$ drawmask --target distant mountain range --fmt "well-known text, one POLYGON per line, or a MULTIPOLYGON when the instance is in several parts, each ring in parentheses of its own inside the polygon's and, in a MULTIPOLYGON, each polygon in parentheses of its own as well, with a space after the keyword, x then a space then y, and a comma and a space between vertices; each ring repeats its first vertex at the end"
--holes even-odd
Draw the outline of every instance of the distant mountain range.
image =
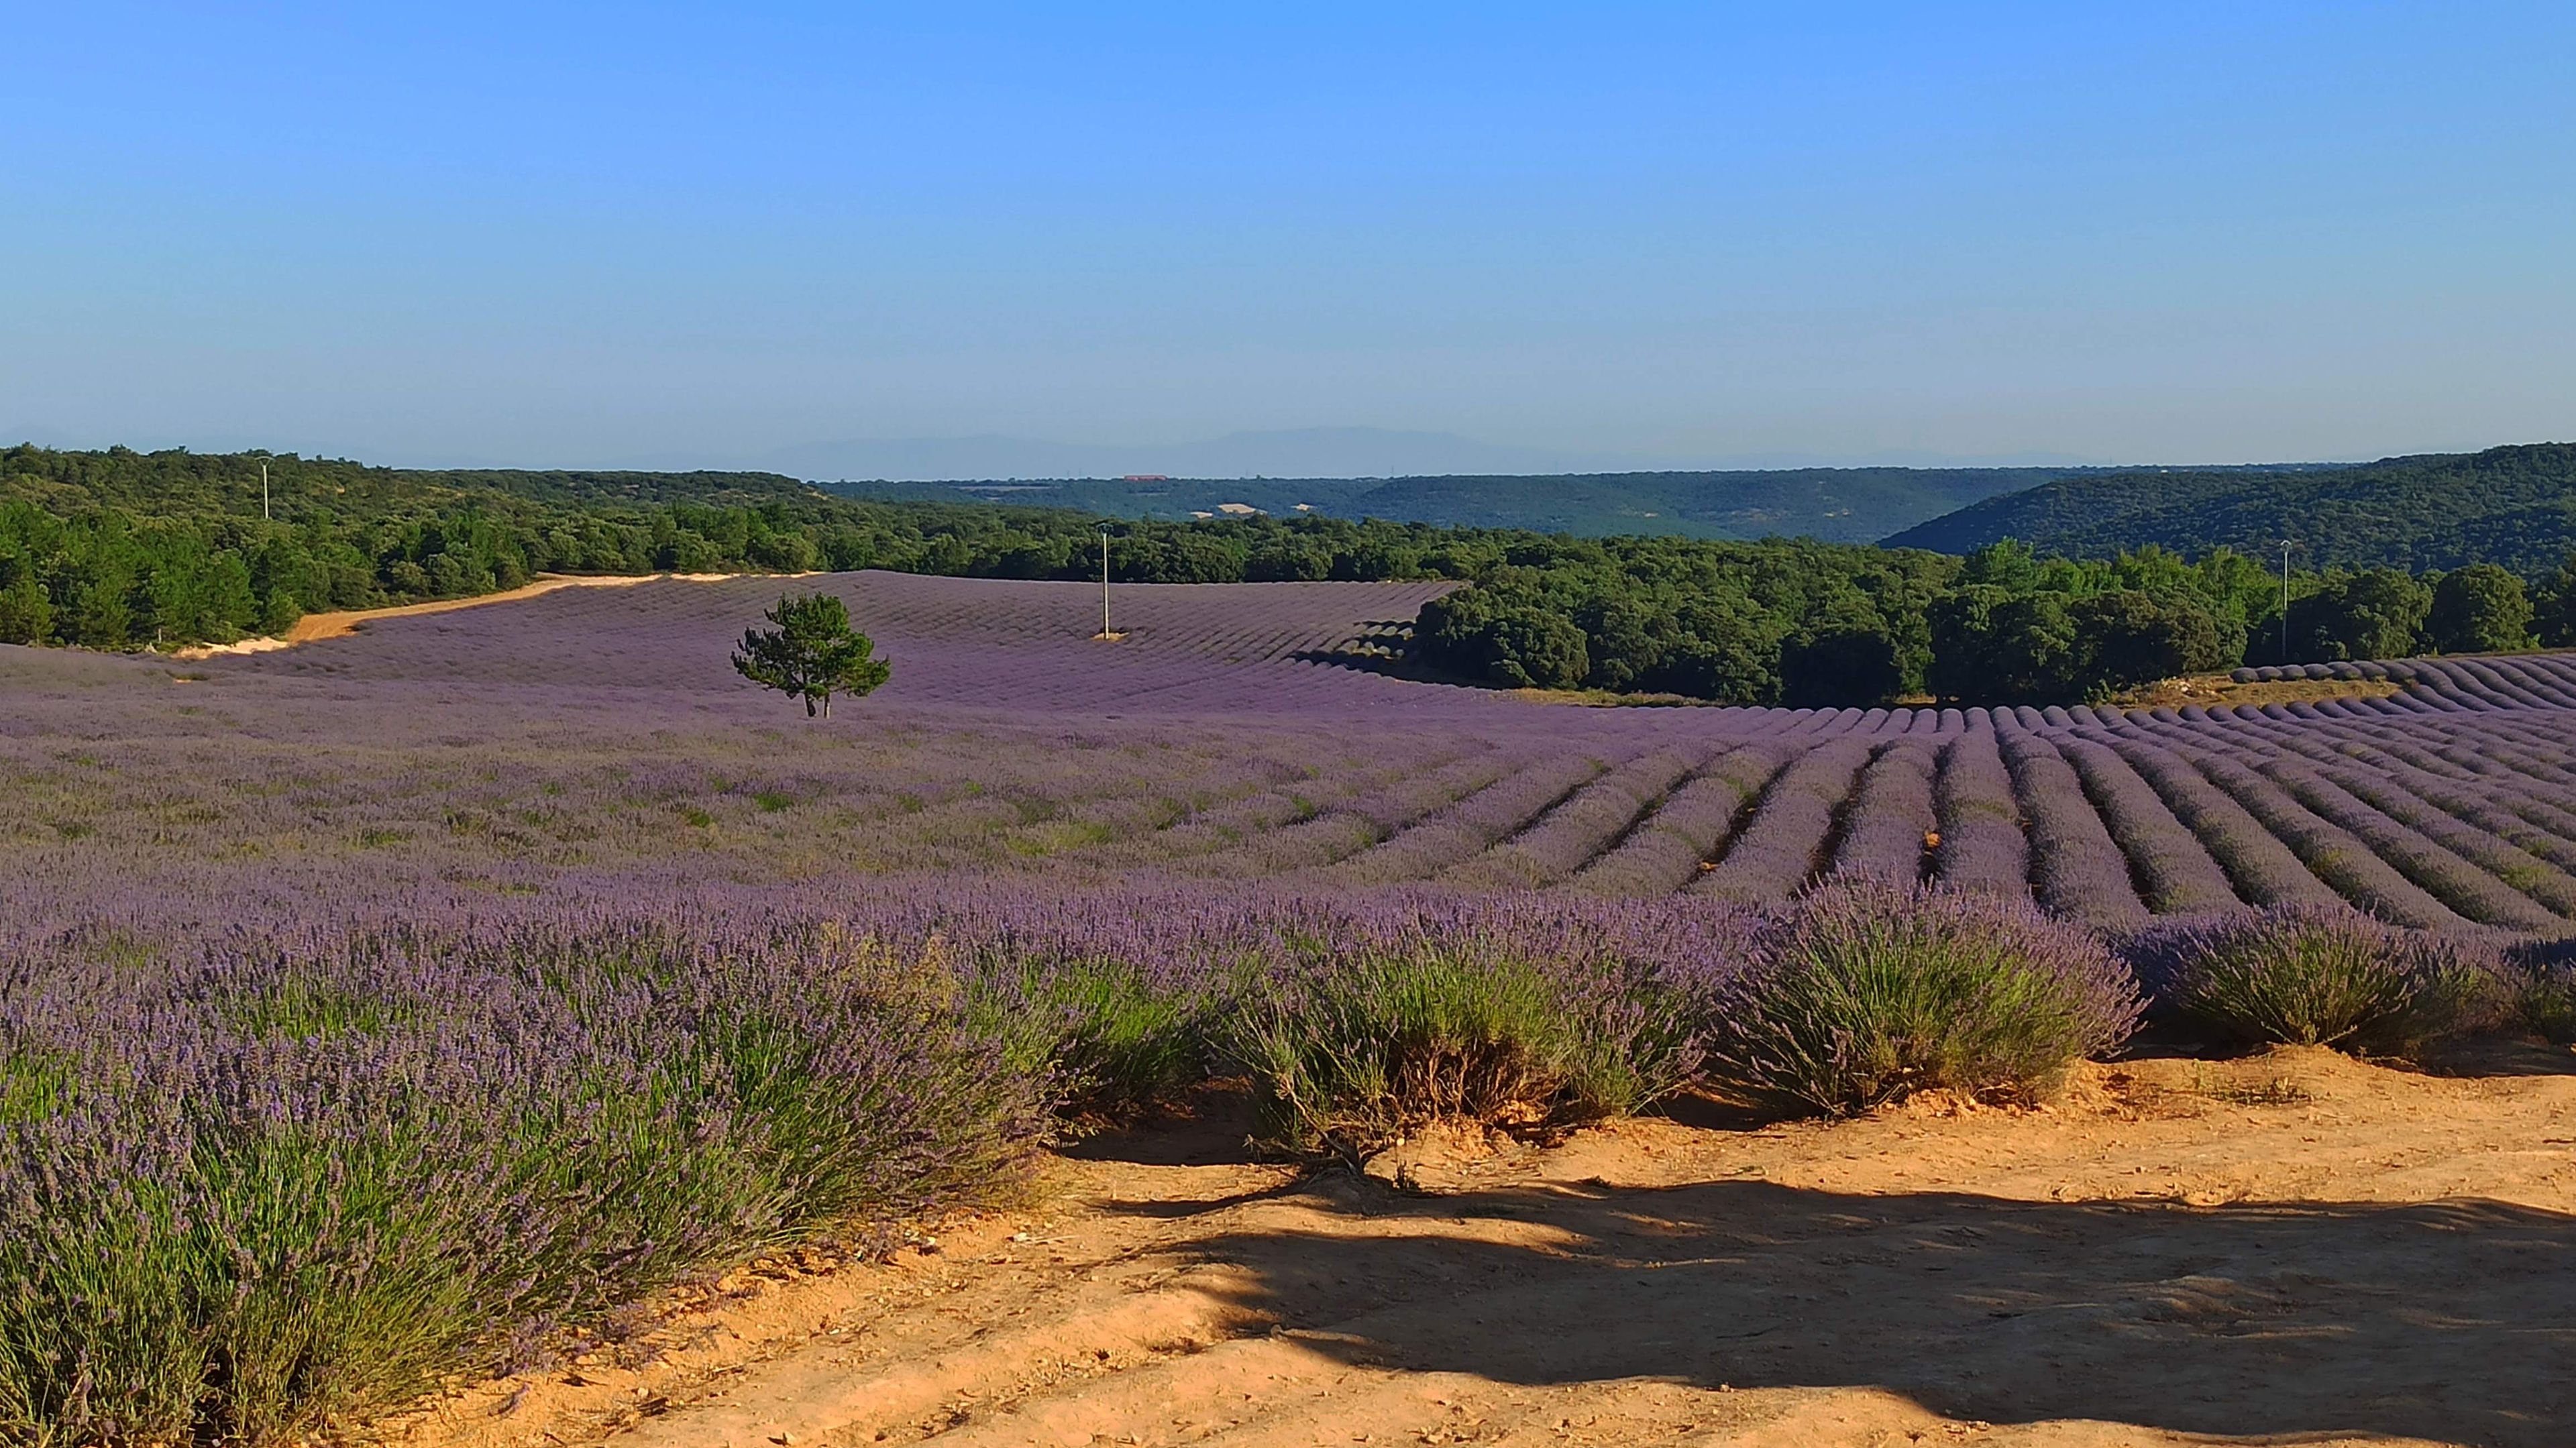
POLYGON ((761 456, 762 466, 806 478, 911 481, 958 479, 1001 481, 1115 477, 1140 473, 1206 478, 1382 477, 1415 473, 1564 473, 1647 461, 1492 444, 1447 433, 1354 427, 1237 433, 1195 442, 1142 446, 1062 443, 998 435, 945 438, 882 439, 801 445, 761 456))
POLYGON ((2067 468, 1882 468, 1547 474, 1448 475, 1353 479, 1320 477, 1158 477, 1001 482, 980 480, 934 483, 826 483, 819 485, 847 496, 898 499, 975 499, 1032 506, 1066 507, 1109 516, 1181 519, 1253 510, 1281 515, 1303 512, 1458 526, 1513 527, 1591 535, 1660 534, 1713 538, 1803 535, 1841 542, 1864 542, 1985 498, 2070 476, 2067 468))
POLYGON ((2491 561, 2530 575, 2551 570, 2576 546, 2576 444, 2535 444, 2495 448, 2472 454, 2406 456, 2353 465, 2222 469, 2097 471, 2060 477, 1974 503, 1887 536, 1887 544, 1961 553, 2009 536, 2045 552, 2093 558, 2151 543, 2196 556, 2221 546, 2272 557, 2288 538, 2301 566, 2392 566, 2418 571, 2491 561))

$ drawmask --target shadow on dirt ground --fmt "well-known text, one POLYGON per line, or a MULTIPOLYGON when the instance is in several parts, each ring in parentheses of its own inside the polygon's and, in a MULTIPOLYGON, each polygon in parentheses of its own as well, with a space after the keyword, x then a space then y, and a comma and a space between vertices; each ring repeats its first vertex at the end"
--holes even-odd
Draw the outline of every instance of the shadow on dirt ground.
MULTIPOLYGON (((1700 1387, 1879 1387, 1958 1419, 2019 1423, 2078 1417, 2266 1440, 2359 1432, 2510 1445, 2564 1445, 2576 1417, 2576 1218, 2490 1202, 2190 1206, 2161 1202, 2028 1202, 1952 1193, 1849 1196, 1751 1181, 1654 1190, 1533 1187, 1437 1198, 1402 1197, 1349 1177, 1308 1183, 1336 1211, 1415 1218, 1410 1233, 1236 1232, 1191 1243, 1189 1258, 1249 1270, 1243 1304, 1350 1364, 1544 1385, 1644 1377, 1700 1387), (1479 1229, 1510 1223, 1512 1241, 1479 1229)), ((1172 1202, 1132 1205, 1165 1216, 1172 1202)))

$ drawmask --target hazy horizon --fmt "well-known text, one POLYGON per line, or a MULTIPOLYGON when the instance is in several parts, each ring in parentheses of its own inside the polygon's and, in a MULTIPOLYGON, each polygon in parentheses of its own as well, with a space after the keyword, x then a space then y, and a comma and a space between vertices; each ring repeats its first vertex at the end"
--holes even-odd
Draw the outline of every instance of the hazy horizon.
POLYGON ((2576 435, 2576 195, 2557 183, 2576 144, 2576 11, 2533 4, 2361 9, 2315 2, 2078 12, 2042 5, 1327 9, 1282 13, 788 4, 636 10, 467 5, 414 14, 290 4, 237 15, 166 4, 53 7, 19 15, 0 119, 0 435, 67 445, 262 447, 420 465, 756 467, 799 456, 841 475, 901 476, 950 457, 997 477, 1069 457, 1118 473, 1231 456, 1356 473, 2040 461, 2136 465, 2365 459, 2576 435))
MULTIPOLYGON (((2406 449, 2397 454, 2324 458, 2094 458, 2050 453, 1958 457, 1909 451, 1853 456, 1774 455, 1705 459, 1556 454, 1445 434, 1362 428, 1325 428, 1243 432, 1176 443, 1123 446, 989 435, 978 437, 861 439, 787 447, 759 456, 675 453, 528 460, 486 455, 385 456, 240 439, 211 444, 189 439, 66 438, 37 430, 0 428, 0 442, 95 452, 119 445, 144 453, 171 447, 199 453, 261 452, 343 458, 369 465, 424 469, 656 471, 768 471, 815 481, 941 482, 1106 479, 1145 473, 1196 479, 1352 479, 1460 475, 1542 476, 1666 472, 1742 472, 1893 468, 1926 470, 2048 468, 2174 469, 2351 464, 2448 449, 2406 449)), ((2555 439, 2516 439, 2491 446, 2555 439)))

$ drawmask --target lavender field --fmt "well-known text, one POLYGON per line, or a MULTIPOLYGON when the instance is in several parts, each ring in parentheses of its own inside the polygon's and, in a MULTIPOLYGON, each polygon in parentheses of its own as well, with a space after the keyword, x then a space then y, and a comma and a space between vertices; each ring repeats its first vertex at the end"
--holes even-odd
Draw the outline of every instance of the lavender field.
POLYGON ((1998 1100, 2030 1100, 2079 1057, 2113 1048, 2157 1000, 2143 941, 2190 941, 2256 910, 2374 970, 2387 921, 2428 941, 2389 988, 2458 1022, 2495 1014, 2455 948, 2563 935, 2576 912, 2576 664, 2549 656, 2354 667, 2396 693, 2255 709, 1802 711, 1590 706, 1405 680, 1373 649, 1437 584, 1261 584, 1122 588, 1119 642, 1095 641, 1097 594, 1082 586, 861 573, 795 584, 840 592, 895 671, 887 687, 820 720, 735 676, 727 652, 781 583, 660 581, 375 622, 353 637, 205 661, 0 649, 0 1436, 15 1441, 285 1441, 401 1404, 451 1373, 541 1365, 612 1337, 627 1305, 699 1269, 819 1234, 858 1234, 998 1190, 1059 1130, 1222 1077, 1277 1103, 1265 1140, 1288 1155, 1357 1157, 1442 1111, 1571 1126, 1714 1085, 1826 1114, 1864 1111, 1930 1077, 1906 1053, 1956 1027, 1938 1079, 1998 1100), (1476 1020, 1511 1069, 1412 1079, 1395 1022, 1476 1020), (1917 963, 1901 1021, 1817 1023, 1846 982, 1898 955, 1917 963))
POLYGON ((2549 655, 2334 667, 2403 686, 2393 695, 2245 708, 1799 711, 1575 706, 1395 678, 1350 657, 1442 585, 1329 583, 1121 588, 1118 643, 1095 642, 1097 592, 1084 586, 864 573, 828 578, 894 666, 893 683, 831 721, 808 721, 731 674, 726 650, 779 585, 760 579, 569 590, 522 602, 378 622, 350 639, 193 664, 19 650, 0 653, 0 827, 15 930, 105 916, 306 915, 623 897, 774 892, 820 905, 887 881, 1040 874, 1057 886, 1498 889, 1761 903, 1835 876, 2026 894, 2060 917, 2103 926, 2272 905, 2345 903, 2407 926, 2555 934, 2576 914, 2576 662, 2549 655))

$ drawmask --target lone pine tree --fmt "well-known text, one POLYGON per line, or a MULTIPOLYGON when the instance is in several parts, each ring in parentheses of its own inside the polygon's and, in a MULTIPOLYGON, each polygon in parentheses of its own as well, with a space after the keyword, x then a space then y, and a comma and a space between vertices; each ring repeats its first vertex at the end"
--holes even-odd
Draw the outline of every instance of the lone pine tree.
POLYGON ((777 628, 746 630, 741 648, 731 659, 736 670, 747 679, 803 700, 809 716, 829 717, 835 693, 863 696, 887 681, 890 666, 872 658, 873 641, 852 627, 844 600, 829 594, 813 594, 782 597, 775 608, 764 611, 764 617, 777 628))

